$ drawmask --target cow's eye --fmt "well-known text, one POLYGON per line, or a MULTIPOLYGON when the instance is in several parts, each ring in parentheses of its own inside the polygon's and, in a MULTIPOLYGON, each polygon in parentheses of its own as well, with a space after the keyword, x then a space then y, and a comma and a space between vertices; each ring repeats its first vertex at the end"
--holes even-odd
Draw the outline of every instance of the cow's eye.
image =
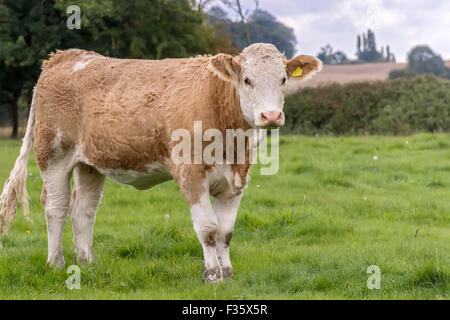
POLYGON ((282 85, 285 85, 287 80, 287 79, 288 78, 284 77, 281 82, 282 85))
POLYGON ((246 85, 253 86, 252 83, 249 78, 245 78, 244 81, 246 85))

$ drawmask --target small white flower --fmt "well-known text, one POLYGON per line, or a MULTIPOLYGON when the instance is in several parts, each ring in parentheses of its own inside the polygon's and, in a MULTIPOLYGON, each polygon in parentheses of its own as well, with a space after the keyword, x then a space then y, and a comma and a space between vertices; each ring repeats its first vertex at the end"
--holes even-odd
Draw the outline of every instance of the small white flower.
POLYGON ((363 199, 364 201, 368 200, 368 199, 365 195, 363 199))
POLYGON ((165 219, 169 219, 170 217, 169 213, 168 215, 167 213, 165 216, 165 219))
POLYGON ((373 158, 373 160, 378 160, 378 156, 374 155, 373 158))
POLYGON ((409 144, 409 141, 407 140, 404 142, 407 144, 409 144))
POLYGON ((257 183, 256 188, 260 188, 260 185, 258 184, 257 183))

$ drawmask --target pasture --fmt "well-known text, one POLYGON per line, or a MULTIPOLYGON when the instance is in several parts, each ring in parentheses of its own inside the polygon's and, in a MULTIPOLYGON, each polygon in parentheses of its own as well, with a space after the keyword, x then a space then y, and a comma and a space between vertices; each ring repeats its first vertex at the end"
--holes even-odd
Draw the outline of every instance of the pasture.
MULTIPOLYGON (((351 82, 380 81, 388 80, 390 71, 403 69, 407 67, 407 63, 364 63, 362 64, 327 65, 324 65, 322 71, 316 75, 310 80, 300 85, 302 87, 315 87, 320 85, 324 85, 332 83, 336 83, 343 84, 351 82)), ((444 61, 446 67, 450 67, 450 60, 444 61)))
MULTIPOLYGON (((81 266, 81 290, 68 290, 65 284, 68 275, 65 270, 52 270, 46 266, 47 237, 43 209, 39 201, 42 182, 32 154, 29 163, 28 190, 30 194, 33 223, 27 222, 19 209, 18 217, 0 250, 0 299, 338 299, 450 299, 450 134, 421 134, 407 137, 322 137, 280 136, 280 172, 273 176, 261 176, 256 165, 252 170, 252 178, 242 201, 230 250, 235 279, 218 284, 204 284, 202 280, 202 250, 194 232, 187 205, 174 182, 165 183, 147 191, 140 191, 108 181, 97 215, 94 237, 95 264, 81 266), (368 290, 366 283, 369 276, 366 271, 371 264, 381 269, 381 289, 368 290)), ((20 141, 0 140, 0 181, 2 188, 19 152, 20 141)), ((63 241, 66 266, 76 264, 70 219, 67 220, 63 241)))

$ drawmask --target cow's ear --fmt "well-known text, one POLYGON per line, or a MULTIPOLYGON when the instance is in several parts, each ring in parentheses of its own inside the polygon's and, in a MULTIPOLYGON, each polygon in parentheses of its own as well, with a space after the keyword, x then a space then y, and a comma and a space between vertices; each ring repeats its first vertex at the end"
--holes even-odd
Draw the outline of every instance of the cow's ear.
POLYGON ((294 80, 303 80, 308 78, 315 74, 316 72, 320 72, 322 68, 322 62, 317 58, 312 56, 306 55, 300 55, 292 59, 285 61, 286 65, 286 69, 289 79, 294 80))
POLYGON ((231 56, 226 54, 219 54, 210 58, 210 62, 209 67, 215 75, 216 75, 224 81, 235 82, 237 83, 239 75, 240 67, 240 56, 236 57, 231 56))

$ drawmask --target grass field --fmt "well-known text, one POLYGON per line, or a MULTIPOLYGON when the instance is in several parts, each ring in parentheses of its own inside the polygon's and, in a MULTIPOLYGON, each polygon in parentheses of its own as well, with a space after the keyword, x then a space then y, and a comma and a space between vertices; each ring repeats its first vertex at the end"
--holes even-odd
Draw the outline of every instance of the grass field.
MULTIPOLYGON (((0 298, 67 299, 285 299, 450 299, 450 135, 434 135, 427 134, 407 137, 318 137, 282 136, 280 172, 274 176, 260 176, 258 168, 254 167, 251 181, 243 199, 231 248, 235 278, 216 285, 202 283, 202 251, 192 227, 189 211, 175 183, 171 182, 156 187, 147 192, 139 191, 108 181, 98 213, 94 238, 95 264, 81 266, 81 290, 68 290, 65 284, 68 275, 65 270, 52 270, 46 266, 46 230, 43 210, 39 202, 41 179, 33 157, 30 161, 28 187, 32 200, 32 225, 20 213, 9 235, 3 239, 3 247, 0 251, 0 298), (369 275, 365 272, 371 264, 381 269, 381 290, 368 290, 366 283, 369 275)), ((20 141, 0 140, 0 184, 5 181, 18 154, 20 141)), ((67 266, 75 263, 70 219, 67 222, 63 242, 67 266)))

